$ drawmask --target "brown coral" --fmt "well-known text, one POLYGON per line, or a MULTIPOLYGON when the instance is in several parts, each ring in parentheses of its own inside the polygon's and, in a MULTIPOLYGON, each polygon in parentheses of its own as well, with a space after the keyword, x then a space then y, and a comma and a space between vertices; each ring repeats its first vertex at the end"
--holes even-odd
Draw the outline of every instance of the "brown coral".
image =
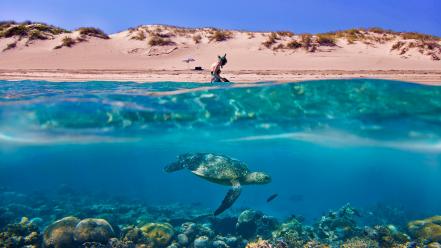
POLYGON ((257 241, 248 243, 246 247, 247 248, 273 248, 273 247, 270 242, 265 240, 259 239, 257 241))

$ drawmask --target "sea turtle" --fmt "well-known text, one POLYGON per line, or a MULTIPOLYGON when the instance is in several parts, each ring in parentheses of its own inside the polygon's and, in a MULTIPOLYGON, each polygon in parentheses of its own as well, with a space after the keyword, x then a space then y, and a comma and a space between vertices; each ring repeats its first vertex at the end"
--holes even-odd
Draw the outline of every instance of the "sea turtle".
POLYGON ((173 172, 186 168, 196 175, 211 182, 224 185, 232 186, 218 208, 214 213, 214 215, 218 215, 230 207, 234 203, 241 193, 241 185, 258 184, 266 184, 271 182, 271 177, 263 172, 250 172, 246 164, 240 161, 223 155, 208 153, 186 153, 178 156, 177 161, 172 163, 163 169, 167 172, 173 172))

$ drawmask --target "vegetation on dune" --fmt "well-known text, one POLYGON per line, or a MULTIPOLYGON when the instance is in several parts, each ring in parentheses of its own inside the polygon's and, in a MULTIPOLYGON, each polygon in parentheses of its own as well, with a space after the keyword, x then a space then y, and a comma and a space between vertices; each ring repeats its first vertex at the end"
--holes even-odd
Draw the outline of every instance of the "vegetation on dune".
POLYGON ((146 35, 144 31, 142 30, 138 30, 136 34, 137 35, 135 35, 130 38, 134 40, 138 40, 142 41, 146 39, 146 35))
POLYGON ((148 42, 149 45, 152 46, 160 46, 175 45, 176 43, 172 41, 172 40, 168 38, 164 38, 157 35, 153 35, 148 42))
POLYGON ((296 40, 291 40, 293 41, 288 42, 286 45, 287 48, 291 49, 295 49, 303 47, 302 43, 301 43, 296 40))
POLYGON ((270 48, 275 44, 278 42, 276 41, 280 39, 277 33, 276 32, 272 32, 264 42, 262 42, 262 45, 266 47, 266 48, 270 48))
MULTIPOLYGON (((272 50, 291 49, 295 50, 296 49, 303 48, 309 52, 315 52, 319 46, 336 46, 336 39, 332 35, 326 34, 313 35, 309 34, 303 34, 295 38, 293 34, 292 39, 287 42, 283 43, 285 41, 280 37, 282 37, 280 32, 272 32, 268 37, 268 38, 261 44, 267 48, 272 48, 272 50)), ((287 35, 282 33, 282 35, 288 36, 287 35)))
POLYGON ((335 35, 329 34, 319 34, 315 37, 317 37, 317 43, 321 46, 336 46, 336 39, 335 35))
POLYGON ((102 39, 110 39, 110 37, 104 32, 100 29, 92 27, 82 27, 78 29, 77 30, 81 36, 90 36, 102 39))
MULTIPOLYGON (((289 49, 293 50, 304 49, 308 52, 316 52, 321 47, 336 47, 338 42, 347 41, 348 44, 363 43, 374 47, 378 44, 390 44, 390 51, 406 58, 414 54, 409 51, 416 51, 435 60, 441 60, 441 38, 436 36, 414 32, 396 32, 391 30, 375 27, 370 28, 358 28, 325 33, 296 35, 289 31, 280 31, 268 33, 260 33, 265 39, 261 44, 262 46, 275 51, 289 49)), ((233 38, 234 34, 232 31, 222 30, 214 28, 183 28, 172 26, 153 25, 155 26, 140 26, 128 30, 130 39, 139 40, 143 41, 148 39, 147 43, 151 46, 158 46, 177 45, 171 38, 176 36, 183 37, 193 40, 194 44, 202 43, 203 37, 207 37, 210 42, 221 42, 233 38)), ((71 32, 61 28, 43 23, 39 23, 28 21, 19 23, 12 21, 0 21, 0 38, 10 38, 16 40, 12 43, 9 43, 3 51, 12 49, 21 44, 16 42, 27 38, 25 45, 27 46, 35 40, 42 40, 53 39, 58 35, 71 32)), ((62 43, 54 48, 71 47, 80 42, 86 41, 91 37, 96 37, 102 39, 110 39, 110 37, 100 29, 92 27, 83 27, 78 29, 79 37, 75 38, 65 37, 62 39, 62 43)), ((248 39, 252 39, 256 37, 256 32, 242 32, 248 39)))
POLYGON ((0 23, 0 38, 5 38, 18 37, 19 39, 26 38, 30 40, 41 40, 53 38, 54 35, 56 35, 69 32, 69 31, 50 25, 43 23, 35 23, 28 21, 20 23, 17 23, 13 21, 4 21, 0 23))
POLYGON ((378 27, 370 27, 372 28, 364 29, 365 30, 369 32, 380 34, 395 34, 397 33, 389 29, 385 29, 378 27))
POLYGON ((158 31, 154 32, 149 32, 152 36, 156 36, 162 38, 168 38, 175 37, 176 35, 170 32, 158 31))
POLYGON ((199 33, 198 35, 194 35, 192 38, 195 43, 195 44, 199 44, 201 42, 202 38, 202 37, 199 33))
POLYGON ((391 50, 398 50, 402 48, 406 43, 401 41, 397 41, 399 42, 394 43, 392 46, 391 50))
POLYGON ((416 32, 410 32, 406 33, 402 33, 401 36, 403 39, 407 40, 414 39, 412 40, 427 41, 431 41, 440 40, 438 37, 430 35, 418 33, 416 32))
POLYGON ((214 29, 216 30, 212 31, 210 36, 209 37, 209 41, 211 42, 213 41, 218 42, 225 41, 232 38, 233 36, 231 32, 222 30, 214 29))
POLYGON ((271 49, 275 50, 273 51, 284 49, 286 48, 284 44, 279 44, 271 49))
POLYGON ((24 25, 19 25, 17 26, 10 26, 10 28, 5 29, 2 33, 2 37, 9 38, 15 36, 22 37, 27 36, 29 31, 27 27, 24 25))
POLYGON ((63 46, 71 47, 72 46, 75 44, 75 40, 72 38, 67 36, 63 38, 62 41, 63 46))
POLYGON ((303 34, 300 36, 301 40, 302 47, 306 49, 306 50, 310 49, 313 45, 312 36, 311 34, 303 34))
POLYGON ((294 35, 294 33, 289 31, 280 31, 276 32, 277 35, 281 37, 293 37, 294 35))
POLYGON ((28 38, 30 41, 33 40, 45 40, 49 38, 43 34, 43 32, 37 30, 33 30, 29 32, 28 38))
POLYGON ((46 32, 50 33, 54 35, 56 35, 64 33, 68 33, 69 31, 66 30, 61 28, 50 25, 49 25, 42 23, 34 23, 33 25, 32 23, 32 28, 41 32, 46 32))
MULTIPOLYGON (((55 49, 59 49, 63 47, 72 47, 75 43, 76 45, 77 41, 74 39, 70 37, 66 36, 62 38, 62 44, 58 45, 55 47, 53 48, 55 49)), ((82 40, 78 41, 79 42, 82 42, 80 41, 82 40)))
POLYGON ((349 44, 353 44, 357 41, 359 40, 363 40, 365 37, 365 33, 360 30, 356 29, 348 29, 350 30, 342 31, 338 32, 335 34, 336 38, 346 38, 349 44))
POLYGON ((325 35, 334 39, 344 38, 347 39, 348 43, 352 44, 358 41, 368 44, 377 43, 384 43, 400 37, 404 39, 423 41, 439 41, 441 38, 431 35, 423 34, 415 32, 396 32, 391 30, 375 27, 370 28, 365 28, 351 29, 332 32, 325 33, 325 35))
POLYGON ((318 43, 319 39, 315 36, 308 34, 303 34, 296 38, 293 37, 291 40, 286 43, 287 44, 281 43, 277 44, 281 40, 280 36, 276 33, 271 33, 268 37, 268 39, 261 44, 268 48, 272 48, 272 50, 289 49, 295 50, 300 48, 304 48, 306 51, 311 52, 315 52, 318 46, 323 45, 329 45, 329 41, 325 42, 324 40, 321 40, 322 43, 318 43))
POLYGON ((398 41, 392 45, 391 51, 397 51, 399 55, 403 56, 413 49, 416 49, 420 54, 428 56, 433 60, 437 61, 441 60, 441 45, 438 41, 432 40, 418 40, 412 39, 412 41, 398 41))

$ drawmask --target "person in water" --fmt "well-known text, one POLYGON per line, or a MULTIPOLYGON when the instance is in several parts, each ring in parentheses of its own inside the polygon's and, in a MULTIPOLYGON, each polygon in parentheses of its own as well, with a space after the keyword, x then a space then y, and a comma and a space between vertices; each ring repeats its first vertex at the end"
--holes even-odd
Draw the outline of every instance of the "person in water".
POLYGON ((211 80, 212 84, 214 82, 229 82, 229 80, 220 76, 221 72, 221 68, 227 64, 226 54, 223 56, 218 56, 218 61, 212 64, 212 65, 210 68, 212 78, 211 80))

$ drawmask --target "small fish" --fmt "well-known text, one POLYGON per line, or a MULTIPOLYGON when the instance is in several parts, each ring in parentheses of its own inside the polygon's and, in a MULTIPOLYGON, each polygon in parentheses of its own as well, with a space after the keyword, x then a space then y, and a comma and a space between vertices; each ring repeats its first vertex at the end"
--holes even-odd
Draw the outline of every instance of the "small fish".
POLYGON ((271 194, 273 195, 269 196, 267 200, 266 200, 268 203, 275 199, 278 195, 279 194, 271 194))

